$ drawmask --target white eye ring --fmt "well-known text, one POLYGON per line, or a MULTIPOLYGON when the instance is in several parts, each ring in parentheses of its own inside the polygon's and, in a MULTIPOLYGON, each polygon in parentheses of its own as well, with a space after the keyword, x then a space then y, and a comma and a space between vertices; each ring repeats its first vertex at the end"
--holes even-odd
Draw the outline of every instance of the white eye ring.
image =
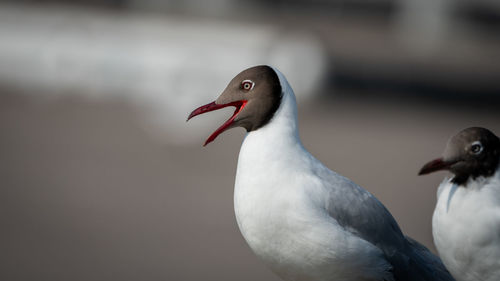
POLYGON ((480 141, 476 141, 472 143, 470 149, 472 153, 478 155, 476 154, 480 154, 483 150, 483 146, 480 141))
POLYGON ((249 91, 253 89, 255 84, 253 81, 249 80, 243 80, 241 84, 243 90, 249 91))

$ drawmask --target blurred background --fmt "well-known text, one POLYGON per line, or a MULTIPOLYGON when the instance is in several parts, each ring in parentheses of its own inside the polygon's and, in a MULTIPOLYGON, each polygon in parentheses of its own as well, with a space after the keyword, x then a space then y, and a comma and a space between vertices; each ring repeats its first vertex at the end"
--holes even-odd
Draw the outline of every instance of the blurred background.
POLYGON ((233 76, 245 68, 259 64, 276 65, 286 76, 298 95, 300 132, 304 145, 325 164, 374 193, 394 215, 404 232, 432 249, 431 220, 437 186, 446 174, 440 173, 418 178, 416 174, 423 164, 440 155, 449 136, 468 126, 485 126, 500 135, 500 2, 493 0, 259 0, 187 0, 183 1, 135 0, 22 1, 0 1, 0 280, 279 280, 250 252, 235 223, 232 201, 234 176, 244 129, 230 130, 203 149, 204 139, 230 115, 230 108, 184 122, 191 110, 216 98, 233 76))

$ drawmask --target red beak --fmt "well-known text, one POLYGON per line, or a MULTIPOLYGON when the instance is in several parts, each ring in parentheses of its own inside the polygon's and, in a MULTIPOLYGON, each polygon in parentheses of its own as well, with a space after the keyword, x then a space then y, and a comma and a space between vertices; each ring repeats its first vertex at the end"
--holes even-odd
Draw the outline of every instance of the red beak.
POLYGON ((456 163, 458 161, 446 161, 442 159, 444 158, 439 158, 429 162, 422 167, 418 174, 419 175, 429 174, 430 173, 441 170, 445 170, 449 169, 452 165, 456 163))
POLYGON ((230 106, 235 106, 236 108, 232 116, 222 125, 208 137, 203 146, 205 146, 214 140, 220 134, 231 127, 236 116, 245 106, 248 100, 240 100, 242 101, 237 101, 225 104, 217 104, 214 102, 201 106, 194 110, 189 116, 187 120, 188 121, 193 117, 202 114, 230 106))

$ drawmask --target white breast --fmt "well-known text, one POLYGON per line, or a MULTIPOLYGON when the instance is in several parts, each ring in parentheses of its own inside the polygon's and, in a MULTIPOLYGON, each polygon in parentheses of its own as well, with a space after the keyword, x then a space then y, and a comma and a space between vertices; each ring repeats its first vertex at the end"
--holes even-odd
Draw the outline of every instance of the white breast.
POLYGON ((500 174, 498 170, 495 175, 489 179, 479 178, 474 181, 469 181, 466 186, 457 186, 446 179, 440 186, 438 192, 438 200, 433 217, 433 233, 435 244, 444 263, 457 281, 500 281, 500 174))

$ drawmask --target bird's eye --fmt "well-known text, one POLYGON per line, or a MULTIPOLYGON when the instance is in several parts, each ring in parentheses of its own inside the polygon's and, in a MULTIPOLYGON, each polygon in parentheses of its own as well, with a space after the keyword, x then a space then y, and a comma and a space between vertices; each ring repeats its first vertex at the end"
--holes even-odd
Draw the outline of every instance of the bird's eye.
POLYGON ((470 148, 470 151, 474 154, 479 154, 483 151, 483 147, 481 143, 482 142, 477 141, 475 142, 473 142, 470 148))
POLYGON ((246 91, 248 91, 252 90, 255 84, 253 81, 249 80, 243 80, 241 84, 241 88, 246 91))

